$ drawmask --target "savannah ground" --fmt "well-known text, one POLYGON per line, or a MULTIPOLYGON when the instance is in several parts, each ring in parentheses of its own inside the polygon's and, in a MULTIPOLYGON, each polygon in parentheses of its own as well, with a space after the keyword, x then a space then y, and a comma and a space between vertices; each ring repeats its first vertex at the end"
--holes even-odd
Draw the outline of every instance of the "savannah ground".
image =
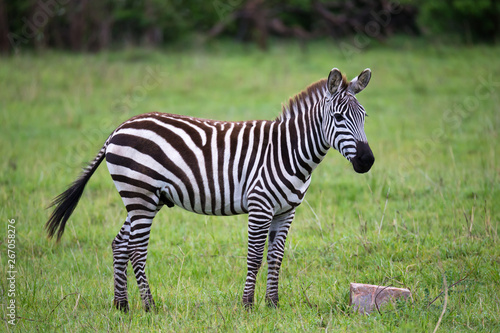
POLYGON ((275 44, 267 54, 249 47, 220 42, 187 50, 130 50, 83 55, 47 52, 0 59, 1 158, 0 163, 1 237, 0 312, 2 331, 126 331, 136 332, 157 331, 353 331, 433 331, 441 315, 440 331, 500 331, 500 168, 499 164, 500 92, 500 47, 452 47, 411 40, 399 40, 387 45, 340 51, 338 44, 327 41, 311 43, 304 52, 297 44, 275 44), (318 79, 325 78, 332 67, 337 67, 351 79, 370 66, 373 80, 357 97, 367 111, 365 130, 376 159, 372 170, 365 175, 355 174, 349 162, 333 149, 315 172, 305 202, 299 207, 289 235, 280 278, 280 309, 268 309, 264 302, 266 266, 264 261, 257 283, 255 310, 248 312, 240 305, 246 270, 246 216, 208 217, 165 207, 155 218, 150 240, 147 272, 158 312, 144 313, 131 267, 129 273, 130 313, 124 314, 113 308, 112 241, 127 215, 104 164, 91 179, 59 245, 47 239, 44 225, 51 211, 45 209, 53 197, 63 191, 95 155, 111 131, 123 121, 139 113, 158 111, 225 120, 273 119, 280 113, 280 104, 318 79), (355 315, 348 306, 350 281, 410 288, 414 298, 368 316, 355 315), (12 301, 15 305, 15 325, 9 324, 12 301))

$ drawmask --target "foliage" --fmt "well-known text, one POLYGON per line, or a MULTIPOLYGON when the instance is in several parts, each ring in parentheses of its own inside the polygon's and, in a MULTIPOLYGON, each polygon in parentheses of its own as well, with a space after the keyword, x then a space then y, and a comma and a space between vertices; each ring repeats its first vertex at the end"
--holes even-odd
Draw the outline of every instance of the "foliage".
POLYGON ((486 41, 491 42, 497 40, 500 36, 500 5, 497 1, 485 0, 451 0, 445 1, 423 0, 409 1, 418 6, 422 13, 421 18, 422 24, 427 27, 436 34, 452 34, 460 36, 463 41, 469 43, 486 41))
MULTIPOLYGON (((243 0, 215 0, 211 1, 193 0, 106 0, 100 1, 80 0, 17 0, 0 4, 0 35, 0 52, 28 47, 68 49, 76 51, 96 51, 114 46, 147 45, 152 46, 167 45, 193 35, 210 35, 211 28, 223 23, 226 35, 246 40, 252 39, 257 32, 252 32, 252 24, 258 18, 252 17, 251 10, 238 13, 231 23, 231 15, 252 2, 243 0)), ((378 38, 396 33, 419 34, 422 28, 432 35, 459 35, 465 42, 488 41, 497 41, 500 34, 500 3, 488 0, 453 0, 445 1, 423 0, 405 0, 390 2, 379 0, 340 1, 336 2, 293 0, 294 1, 273 0, 260 3, 265 10, 256 15, 266 22, 261 28, 279 35, 302 39, 328 35, 338 39, 374 28, 376 36, 368 33, 371 38, 378 38), (413 21, 420 11, 420 28, 413 21)))
POLYGON ((88 50, 106 48, 112 42, 119 45, 128 44, 147 44, 158 45, 162 43, 177 40, 189 33, 207 30, 220 19, 212 1, 191 0, 187 2, 179 0, 164 1, 160 0, 78 1, 72 0, 66 1, 52 0, 41 2, 33 0, 20 0, 7 3, 8 32, 11 44, 15 48, 23 47, 32 45, 45 47, 68 48, 76 50, 88 50), (109 40, 101 41, 101 35, 107 35, 109 40))
POLYGON ((396 40, 384 47, 372 46, 346 56, 336 44, 324 41, 312 43, 304 53, 296 44, 276 44, 265 54, 252 47, 217 42, 190 51, 170 50, 166 52, 136 49, 87 55, 46 52, 39 56, 28 54, 0 59, 0 81, 7 82, 0 91, 1 115, 0 208, 2 219, 1 246, 0 317, 5 318, 9 300, 6 276, 7 218, 16 220, 16 327, 2 324, 7 331, 129 331, 277 331, 290 332, 319 331, 433 331, 444 306, 444 295, 429 303, 444 290, 443 275, 449 287, 446 310, 440 327, 441 331, 500 331, 499 299, 500 149, 497 143, 500 125, 498 47, 448 47, 415 40, 396 40), (79 168, 91 160, 111 131, 120 123, 135 114, 154 110, 227 120, 274 119, 280 111, 280 102, 326 75, 335 65, 351 79, 367 66, 374 72, 369 86, 357 97, 368 112, 365 129, 377 161, 368 175, 355 174, 348 161, 332 150, 314 173, 306 202, 299 207, 287 241, 280 285, 281 308, 265 308, 265 263, 257 279, 256 308, 248 313, 240 304, 246 269, 246 217, 205 217, 174 208, 160 212, 154 223, 150 241, 147 271, 159 312, 144 314, 131 268, 129 272, 130 313, 122 314, 112 307, 113 290, 111 241, 123 223, 126 212, 104 165, 93 175, 59 245, 47 240, 43 226, 50 212, 43 208, 79 174, 79 168), (414 299, 366 317, 352 313, 348 304, 349 281, 410 287, 414 299))

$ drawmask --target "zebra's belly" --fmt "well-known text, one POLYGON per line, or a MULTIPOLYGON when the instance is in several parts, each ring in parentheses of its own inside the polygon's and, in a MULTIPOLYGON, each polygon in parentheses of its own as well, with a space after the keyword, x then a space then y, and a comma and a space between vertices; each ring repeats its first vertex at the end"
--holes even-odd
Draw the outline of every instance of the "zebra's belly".
POLYGON ((206 191, 202 188, 198 188, 194 190, 180 187, 179 186, 175 187, 172 185, 167 185, 160 190, 165 199, 169 201, 173 204, 192 212, 204 215, 208 215, 223 216, 243 214, 248 212, 246 196, 242 195, 241 191, 236 190, 226 194, 224 190, 217 192, 206 191))

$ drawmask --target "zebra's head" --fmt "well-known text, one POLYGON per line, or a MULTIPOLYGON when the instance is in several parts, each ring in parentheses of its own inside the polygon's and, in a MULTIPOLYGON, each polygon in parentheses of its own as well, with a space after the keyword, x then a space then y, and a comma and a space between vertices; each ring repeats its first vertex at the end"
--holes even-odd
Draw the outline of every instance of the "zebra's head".
POLYGON ((345 158, 351 162, 355 171, 359 173, 364 173, 369 171, 374 162, 374 157, 366 137, 364 130, 364 122, 366 113, 363 107, 354 96, 367 86, 371 77, 371 73, 370 69, 366 69, 349 83, 337 68, 333 68, 330 73, 327 82, 328 93, 325 102, 323 129, 327 143, 332 147, 339 151, 345 158))

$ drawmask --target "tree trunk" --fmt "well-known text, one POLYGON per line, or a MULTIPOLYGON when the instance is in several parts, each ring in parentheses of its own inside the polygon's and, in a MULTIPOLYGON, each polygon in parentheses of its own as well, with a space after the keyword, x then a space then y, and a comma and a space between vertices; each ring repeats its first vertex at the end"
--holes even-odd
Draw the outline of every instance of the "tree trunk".
POLYGON ((69 17, 69 35, 70 40, 69 41, 71 50, 76 51, 80 51, 84 49, 85 18, 86 8, 89 0, 72 0, 72 13, 69 17))
POLYGON ((7 19, 6 6, 4 2, 4 0, 0 0, 0 53, 6 54, 10 51, 11 47, 8 37, 8 23, 7 19))

